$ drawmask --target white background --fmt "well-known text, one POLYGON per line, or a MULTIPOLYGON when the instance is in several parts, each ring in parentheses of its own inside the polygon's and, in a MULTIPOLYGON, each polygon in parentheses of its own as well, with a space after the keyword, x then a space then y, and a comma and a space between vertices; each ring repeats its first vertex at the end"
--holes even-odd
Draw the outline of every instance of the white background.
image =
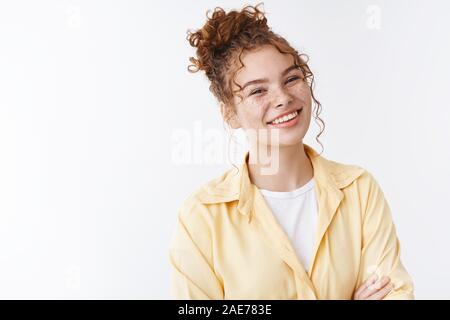
MULTIPOLYGON (((231 167, 227 159, 213 165, 206 160, 212 146, 221 150, 227 147, 227 134, 205 75, 187 73, 188 58, 195 53, 185 39, 187 30, 200 28, 205 22, 206 11, 220 5, 227 10, 258 2, 218 1, 2 1, 0 5, 0 298, 166 299, 170 297, 169 282, 170 268, 167 251, 178 209, 184 198, 202 184, 231 167), (179 164, 173 155, 179 144, 179 132, 189 133, 196 160, 179 164), (217 132, 224 140, 210 140, 217 132)), ((375 175, 390 204, 402 246, 402 260, 414 280, 418 299, 449 298, 450 272, 449 246, 450 152, 450 106, 450 44, 448 40, 450 3, 443 1, 277 1, 264 1, 269 24, 274 31, 284 36, 294 47, 310 56, 310 65, 316 77, 316 96, 321 101, 326 129, 321 138, 327 159, 363 166, 375 175)), ((322 148, 313 140, 319 128, 313 120, 305 141, 320 152, 322 148)))

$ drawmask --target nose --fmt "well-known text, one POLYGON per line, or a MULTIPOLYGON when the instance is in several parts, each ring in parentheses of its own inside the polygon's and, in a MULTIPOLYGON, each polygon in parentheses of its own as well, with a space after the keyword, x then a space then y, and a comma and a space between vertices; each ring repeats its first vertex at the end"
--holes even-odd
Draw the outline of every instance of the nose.
POLYGON ((291 95, 288 91, 283 88, 282 88, 280 89, 279 89, 274 99, 275 103, 274 101, 275 108, 279 108, 286 107, 291 103, 293 99, 291 95))

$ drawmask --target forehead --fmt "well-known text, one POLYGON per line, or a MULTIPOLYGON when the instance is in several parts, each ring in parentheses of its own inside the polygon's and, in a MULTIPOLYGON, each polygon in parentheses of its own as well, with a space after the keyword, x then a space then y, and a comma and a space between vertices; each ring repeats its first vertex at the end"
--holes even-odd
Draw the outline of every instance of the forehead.
POLYGON ((241 59, 244 65, 242 68, 237 71, 235 78, 236 82, 240 85, 242 85, 249 81, 262 78, 276 77, 283 71, 294 63, 293 55, 280 53, 277 48, 271 45, 266 45, 256 50, 250 51, 246 51, 241 55, 241 59))

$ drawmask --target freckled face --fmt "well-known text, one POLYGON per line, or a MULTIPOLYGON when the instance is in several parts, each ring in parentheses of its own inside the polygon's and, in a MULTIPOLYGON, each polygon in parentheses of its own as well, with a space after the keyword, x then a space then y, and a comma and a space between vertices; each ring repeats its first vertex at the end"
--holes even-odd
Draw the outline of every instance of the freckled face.
MULTIPOLYGON (((265 45, 256 50, 244 52, 241 57, 244 66, 236 73, 235 80, 241 87, 245 86, 239 94, 243 97, 242 102, 238 96, 234 96, 237 120, 242 128, 255 130, 266 129, 269 135, 271 130, 278 130, 280 146, 297 144, 302 141, 309 127, 311 115, 311 94, 310 89, 303 76, 301 69, 295 66, 293 57, 289 54, 282 54, 273 45, 265 45)), ((239 89, 235 84, 233 90, 239 89)))

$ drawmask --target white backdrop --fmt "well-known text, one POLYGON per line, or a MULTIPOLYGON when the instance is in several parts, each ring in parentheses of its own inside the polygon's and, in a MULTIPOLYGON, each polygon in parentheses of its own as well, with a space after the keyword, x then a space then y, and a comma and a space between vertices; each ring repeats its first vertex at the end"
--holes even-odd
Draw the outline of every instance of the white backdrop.
MULTIPOLYGON (((169 282, 170 268, 167 251, 179 206, 186 196, 203 183, 215 177, 231 166, 225 156, 210 159, 228 147, 227 134, 205 75, 187 73, 188 57, 195 53, 185 39, 187 30, 200 28, 206 20, 205 11, 219 5, 228 10, 259 2, 221 1, 2 1, 0 5, 0 298, 166 299, 170 297, 169 282)), ((402 246, 402 260, 413 278, 418 299, 450 299, 449 223, 450 173, 449 122, 450 44, 448 40, 450 3, 443 1, 280 1, 264 1, 269 24, 302 52, 310 55, 310 65, 316 77, 316 96, 321 101, 326 128, 321 140, 325 148, 323 155, 331 160, 361 165, 372 172, 382 187, 391 207, 402 246)), ((313 121, 305 141, 318 151, 322 148, 314 140, 319 128, 313 121)))

